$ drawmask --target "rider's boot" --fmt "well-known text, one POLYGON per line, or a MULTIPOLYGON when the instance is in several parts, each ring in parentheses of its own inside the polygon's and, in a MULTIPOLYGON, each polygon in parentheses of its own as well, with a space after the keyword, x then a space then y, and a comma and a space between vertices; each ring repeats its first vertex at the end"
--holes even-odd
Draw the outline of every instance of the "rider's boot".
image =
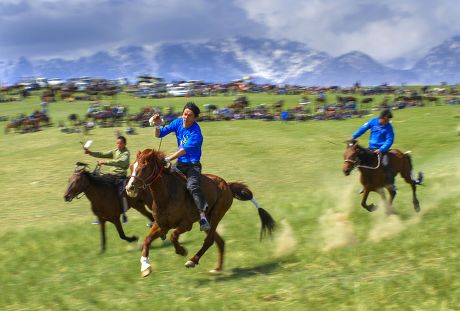
POLYGON ((211 229, 211 227, 206 217, 205 212, 207 208, 207 203, 202 193, 200 192, 196 192, 192 194, 193 198, 198 210, 200 214, 200 220, 199 222, 201 231, 207 231, 211 229))

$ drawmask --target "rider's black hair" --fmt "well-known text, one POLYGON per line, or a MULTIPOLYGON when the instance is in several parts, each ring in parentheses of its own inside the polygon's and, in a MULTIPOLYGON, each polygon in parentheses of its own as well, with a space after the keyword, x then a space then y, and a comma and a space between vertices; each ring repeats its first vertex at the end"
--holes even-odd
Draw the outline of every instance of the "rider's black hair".
POLYGON ((198 117, 200 113, 200 110, 198 106, 193 102, 187 102, 183 109, 183 112, 185 109, 189 109, 194 113, 195 117, 198 117))
POLYGON ((393 116, 391 110, 387 109, 383 109, 385 110, 382 110, 380 114, 380 118, 382 118, 387 117, 391 119, 393 116))
POLYGON ((125 143, 126 145, 127 141, 125 137, 120 135, 120 136, 117 137, 117 141, 119 139, 123 141, 124 145, 125 143))

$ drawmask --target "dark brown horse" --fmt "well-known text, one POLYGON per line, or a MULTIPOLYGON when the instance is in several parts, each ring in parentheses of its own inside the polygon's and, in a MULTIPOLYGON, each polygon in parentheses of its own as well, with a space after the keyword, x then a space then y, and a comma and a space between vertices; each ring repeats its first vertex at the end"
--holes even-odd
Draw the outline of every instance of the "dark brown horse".
MULTIPOLYGON (((367 205, 366 202, 370 191, 378 192, 384 201, 387 214, 393 213, 393 209, 392 205, 396 192, 391 185, 386 184, 386 177, 385 172, 381 164, 381 157, 369 149, 361 147, 356 140, 349 140, 344 154, 344 161, 343 170, 344 174, 348 176, 354 168, 359 168, 361 175, 360 181, 363 186, 363 196, 361 204, 364 208, 371 212, 376 210, 377 206, 373 204, 367 205), (390 194, 389 203, 386 199, 384 189, 386 188, 390 194)), ((413 196, 413 205, 416 212, 420 212, 420 205, 416 195, 416 186, 421 184, 423 179, 423 175, 420 171, 417 179, 412 179, 412 162, 409 153, 403 153, 397 149, 391 149, 389 153, 391 172, 394 177, 399 173, 404 180, 411 185, 413 196)))
MULTIPOLYGON (((93 212, 97 217, 100 223, 101 233, 101 241, 102 253, 106 248, 105 222, 108 221, 114 224, 121 239, 125 240, 129 242, 133 242, 138 240, 137 236, 127 237, 125 234, 120 219, 122 212, 122 205, 118 196, 116 185, 103 176, 97 175, 89 172, 85 169, 86 165, 82 168, 77 168, 69 179, 69 183, 65 192, 64 197, 65 201, 69 202, 82 193, 86 196, 91 203, 91 208, 93 212)), ((152 222, 154 221, 152 214, 146 210, 145 205, 151 206, 153 201, 149 191, 143 191, 135 198, 128 197, 128 208, 132 207, 138 211, 152 222)))
MULTIPOLYGON (((133 166, 133 173, 126 187, 128 194, 135 195, 135 192, 141 189, 149 188, 154 199, 152 207, 153 215, 156 220, 144 242, 141 260, 141 268, 142 276, 147 276, 152 272, 148 257, 150 243, 158 237, 166 233, 171 229, 175 229, 171 235, 171 241, 175 248, 176 253, 182 256, 187 256, 187 251, 179 242, 179 235, 192 229, 193 223, 200 219, 196 206, 186 187, 186 180, 183 175, 169 168, 165 168, 164 154, 150 149, 138 153, 136 161, 133 166)), ((217 176, 203 173, 201 183, 203 192, 209 207, 205 212, 212 228, 206 232, 206 237, 200 250, 184 265, 188 268, 193 268, 198 264, 200 259, 211 245, 215 242, 218 248, 219 255, 217 267, 210 273, 219 273, 223 270, 224 250, 224 241, 216 231, 217 226, 232 204, 234 198, 244 201, 251 200, 258 209, 260 219, 262 224, 261 237, 267 232, 271 234, 275 227, 275 223, 270 214, 259 206, 247 186, 241 183, 229 183, 217 176)))

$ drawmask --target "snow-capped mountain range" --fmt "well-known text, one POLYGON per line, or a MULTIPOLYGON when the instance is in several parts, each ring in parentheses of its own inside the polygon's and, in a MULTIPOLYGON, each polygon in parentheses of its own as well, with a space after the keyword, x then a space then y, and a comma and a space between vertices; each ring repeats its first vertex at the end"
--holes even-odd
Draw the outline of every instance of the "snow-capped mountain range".
POLYGON ((460 82, 460 36, 456 36, 432 49, 410 69, 404 70, 393 69, 378 62, 362 52, 356 51, 334 57, 324 52, 315 50, 302 43, 286 40, 256 39, 245 37, 238 37, 216 41, 193 43, 189 42, 161 44, 154 47, 130 46, 121 47, 111 51, 101 51, 89 56, 73 59, 63 59, 59 58, 31 60, 24 57, 14 60, 0 60, 0 83, 16 83, 21 77, 34 76, 43 76, 49 78, 65 78, 89 76, 111 79, 126 77, 134 82, 136 76, 147 74, 162 77, 167 81, 180 80, 204 80, 208 82, 226 82, 249 75, 255 78, 257 82, 268 82, 278 84, 323 85, 350 85, 358 81, 364 85, 377 85, 382 83, 435 84, 442 82, 455 83, 460 82))

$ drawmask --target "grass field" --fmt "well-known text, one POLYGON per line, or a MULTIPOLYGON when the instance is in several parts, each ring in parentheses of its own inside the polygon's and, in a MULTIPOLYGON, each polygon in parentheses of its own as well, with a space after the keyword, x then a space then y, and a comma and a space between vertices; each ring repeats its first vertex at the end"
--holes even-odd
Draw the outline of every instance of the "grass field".
MULTIPOLYGON (((440 105, 394 111, 394 122, 397 137, 394 147, 412 153, 415 170, 425 172, 426 185, 417 189, 423 212, 416 214, 412 208, 410 187, 397 178, 399 191, 394 204, 399 216, 384 217, 383 206, 372 215, 360 207, 358 172, 346 178, 341 171, 344 142, 364 120, 291 122, 237 121, 201 123, 205 138, 203 162, 204 171, 220 175, 229 181, 240 180, 247 182, 259 202, 280 224, 275 238, 258 242, 259 222, 256 211, 250 203, 236 201, 218 228, 226 241, 225 274, 211 277, 206 272, 214 267, 217 259, 216 247, 212 246, 194 270, 187 270, 183 265, 187 259, 176 255, 169 242, 155 241, 150 256, 153 267, 153 275, 144 279, 140 278, 139 244, 129 244, 119 239, 113 226, 108 226, 108 251, 100 255, 99 228, 89 224, 93 219, 87 198, 64 203, 63 194, 76 161, 95 161, 82 153, 78 134, 62 134, 57 127, 30 134, 1 134, 0 201, 1 208, 0 235, 0 310, 310 310, 459 310, 460 301, 459 227, 460 185, 460 107, 440 105)), ((138 129, 138 135, 128 136, 128 146, 133 154, 139 150, 159 146, 151 129, 138 129)), ((114 129, 97 129, 84 139, 94 139, 93 150, 107 150, 114 147, 114 129)), ((64 120, 69 113, 87 111, 87 103, 51 103, 52 120, 64 120)), ((0 114, 9 116, 39 108, 36 96, 24 102, 0 104, 0 114)), ((147 234, 146 219, 134 211, 129 211, 125 232, 143 237, 147 234)), ((184 245, 192 255, 201 245, 203 237, 197 226, 181 237, 184 245)), ((132 112, 153 101, 122 97, 117 100, 128 105, 132 112)), ((228 97, 194 98, 198 104, 230 102, 228 97)), ((273 102, 280 98, 267 95, 252 95, 252 103, 273 102)), ((153 100, 154 105, 183 105, 184 99, 153 100)), ((163 141, 162 149, 168 153, 175 150, 175 138, 169 137, 163 141)), ((288 105, 294 105, 300 96, 284 96, 288 105)), ((380 203, 377 195, 371 194, 369 202, 380 203)), ((365 144, 367 136, 360 139, 365 144)))

